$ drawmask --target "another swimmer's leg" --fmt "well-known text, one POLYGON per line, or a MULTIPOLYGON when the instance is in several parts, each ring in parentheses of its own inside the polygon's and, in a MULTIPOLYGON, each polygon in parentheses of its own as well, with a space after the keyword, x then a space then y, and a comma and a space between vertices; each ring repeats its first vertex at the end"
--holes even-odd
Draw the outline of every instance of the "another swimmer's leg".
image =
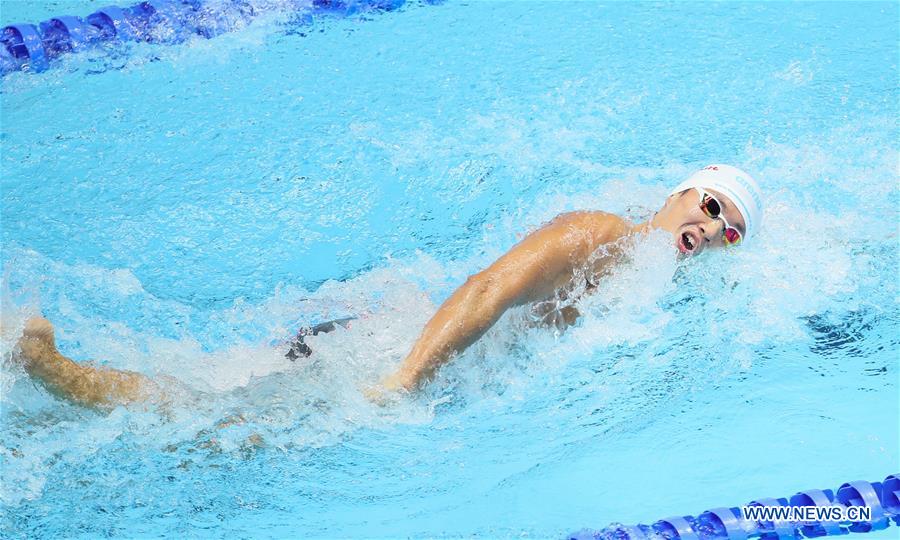
POLYGON ((27 322, 19 346, 25 369, 29 375, 40 381, 53 394, 76 404, 89 407, 105 408, 163 397, 162 392, 158 385, 143 375, 134 372, 95 367, 77 363, 59 353, 55 344, 53 324, 43 318, 32 318, 27 322))

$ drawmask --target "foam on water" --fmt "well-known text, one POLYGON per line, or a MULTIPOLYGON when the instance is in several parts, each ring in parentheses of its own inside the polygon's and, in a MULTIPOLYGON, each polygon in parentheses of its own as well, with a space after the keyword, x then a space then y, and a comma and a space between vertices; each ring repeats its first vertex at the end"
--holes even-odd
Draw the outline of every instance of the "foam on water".
MULTIPOLYGON (((437 305, 467 274, 478 270, 517 237, 562 211, 573 208, 623 207, 630 201, 658 201, 662 186, 639 186, 625 197, 614 181, 603 190, 571 196, 551 192, 539 199, 551 202, 526 210, 522 224, 511 218, 484 233, 485 253, 466 260, 441 262, 423 254, 394 261, 344 281, 329 281, 313 291, 283 286, 260 302, 239 301, 209 317, 220 326, 234 329, 225 346, 208 352, 188 330, 174 338, 117 323, 115 311, 105 313, 72 301, 61 290, 56 292, 62 318, 58 338, 73 357, 98 358, 102 364, 180 379, 202 393, 202 406, 194 399, 172 419, 149 412, 117 411, 107 418, 50 401, 17 367, 3 372, 3 407, 23 416, 7 427, 17 432, 30 416, 60 419, 29 427, 27 438, 14 437, 12 446, 28 460, 17 469, 28 481, 3 490, 7 505, 39 494, 41 467, 60 452, 60 436, 74 430, 80 443, 64 445, 72 460, 103 447, 125 430, 145 429, 146 445, 192 444, 199 431, 210 430, 231 414, 241 415, 254 430, 227 430, 217 436, 226 451, 240 448, 240 439, 255 430, 270 444, 284 448, 336 444, 345 433, 390 422, 431 422, 433 408, 443 403, 493 398, 502 407, 552 391, 559 384, 571 386, 573 373, 591 388, 596 406, 616 400, 617 407, 647 408, 644 393, 660 374, 683 369, 692 372, 679 389, 668 382, 667 391, 689 391, 752 368, 753 347, 761 342, 803 343, 811 339, 807 317, 826 314, 834 318, 871 309, 880 316, 897 317, 895 284, 877 279, 896 262, 896 252, 879 237, 884 217, 896 212, 890 191, 878 203, 867 197, 868 211, 811 209, 801 190, 770 190, 766 229, 744 248, 679 262, 666 234, 658 232, 636 245, 627 262, 578 305, 585 318, 563 335, 521 327, 522 309, 514 311, 443 373, 423 397, 383 411, 361 397, 360 387, 377 379, 398 364, 437 305), (282 341, 299 325, 324 319, 362 314, 350 329, 308 338, 316 353, 313 358, 292 363, 285 359, 282 341), (166 419, 178 427, 159 428, 166 419)), ((16 255, 16 266, 4 269, 4 354, 11 350, 25 318, 41 311, 35 277, 52 275, 123 310, 138 304, 151 315, 189 315, 190 307, 152 297, 130 271, 48 260, 31 250, 16 255), (32 283, 31 295, 10 291, 9 282, 32 283)), ((755 150, 755 159, 781 163, 780 168, 759 176, 789 186, 794 178, 780 171, 805 169, 785 163, 791 153, 777 147, 768 151, 755 150)), ((893 172, 888 158, 867 168, 873 194, 893 172)))

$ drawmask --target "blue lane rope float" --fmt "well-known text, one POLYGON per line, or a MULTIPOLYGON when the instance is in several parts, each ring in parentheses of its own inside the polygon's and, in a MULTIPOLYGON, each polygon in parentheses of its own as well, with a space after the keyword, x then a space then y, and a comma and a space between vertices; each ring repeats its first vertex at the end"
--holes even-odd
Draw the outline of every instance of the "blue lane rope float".
POLYGON ((704 511, 696 516, 674 516, 659 520, 651 525, 628 525, 614 524, 601 531, 584 530, 568 535, 567 540, 782 540, 820 537, 877 531, 887 528, 891 522, 900 527, 900 474, 893 474, 878 482, 855 481, 842 484, 837 490, 822 490, 814 489, 799 492, 789 498, 765 498, 752 501, 744 506, 789 507, 804 506, 822 508, 837 506, 847 507, 852 506, 869 508, 871 518, 867 521, 849 522, 827 521, 818 522, 770 521, 751 521, 743 518, 739 507, 720 507, 704 511))
MULTIPOLYGON (((247 24, 258 15, 280 9, 333 16, 348 16, 371 10, 391 11, 400 8, 406 0, 146 0, 129 7, 106 6, 85 17, 63 16, 52 18, 36 25, 26 23, 9 25, 0 30, 0 76, 19 70, 40 72, 50 68, 50 61, 64 54, 81 51, 104 42, 115 41, 141 41, 170 44, 183 42, 193 36, 211 38, 247 24)), ((307 16, 297 20, 308 22, 312 19, 307 16)), ((437 3, 442 0, 425 0, 429 3, 437 3)))

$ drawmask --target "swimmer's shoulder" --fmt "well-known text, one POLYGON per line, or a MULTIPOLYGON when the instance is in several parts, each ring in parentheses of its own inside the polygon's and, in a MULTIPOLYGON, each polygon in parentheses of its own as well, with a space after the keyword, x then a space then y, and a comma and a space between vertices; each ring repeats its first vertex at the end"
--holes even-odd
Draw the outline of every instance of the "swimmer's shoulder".
POLYGON ((607 212, 597 211, 573 211, 560 214, 549 223, 548 227, 553 228, 556 232, 555 236, 562 246, 568 246, 566 249, 570 255, 576 255, 576 261, 580 261, 595 251, 599 246, 616 242, 630 233, 632 224, 619 216, 607 212))
POLYGON ((581 210, 562 213, 557 216, 550 223, 556 226, 561 226, 575 232, 587 234, 600 243, 614 242, 631 231, 631 223, 619 216, 608 212, 581 210))

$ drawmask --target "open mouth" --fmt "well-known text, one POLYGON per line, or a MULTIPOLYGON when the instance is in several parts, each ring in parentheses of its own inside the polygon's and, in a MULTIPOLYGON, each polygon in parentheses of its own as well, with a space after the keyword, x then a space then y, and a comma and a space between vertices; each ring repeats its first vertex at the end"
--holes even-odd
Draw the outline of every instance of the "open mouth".
POLYGON ((679 250, 683 253, 687 254, 694 253, 697 247, 699 247, 699 241, 697 237, 690 233, 686 231, 681 236, 678 243, 679 250))

